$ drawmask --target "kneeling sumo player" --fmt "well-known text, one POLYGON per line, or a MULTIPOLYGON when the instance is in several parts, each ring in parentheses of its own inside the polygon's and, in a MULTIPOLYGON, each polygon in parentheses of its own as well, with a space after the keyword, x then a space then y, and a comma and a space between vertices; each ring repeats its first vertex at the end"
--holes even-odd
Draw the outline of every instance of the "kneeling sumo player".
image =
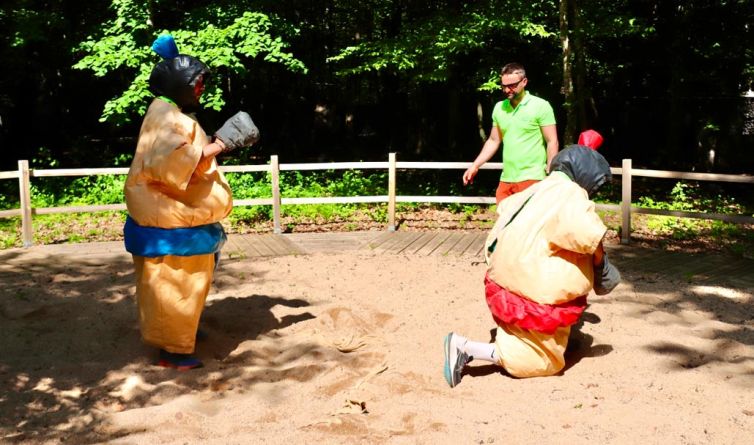
POLYGON ((589 198, 600 186, 611 179, 610 167, 604 157, 587 146, 573 145, 558 153, 551 163, 551 173, 545 180, 501 202, 498 219, 486 241, 487 273, 485 279, 486 299, 497 328, 495 343, 473 342, 451 331, 444 339, 445 359, 444 376, 451 388, 459 384, 465 365, 475 359, 496 363, 514 377, 530 377, 554 375, 562 370, 565 364, 564 356, 572 324, 577 322, 587 305, 586 296, 593 287, 597 296, 609 293, 620 281, 619 272, 608 260, 602 244, 606 229, 589 198))

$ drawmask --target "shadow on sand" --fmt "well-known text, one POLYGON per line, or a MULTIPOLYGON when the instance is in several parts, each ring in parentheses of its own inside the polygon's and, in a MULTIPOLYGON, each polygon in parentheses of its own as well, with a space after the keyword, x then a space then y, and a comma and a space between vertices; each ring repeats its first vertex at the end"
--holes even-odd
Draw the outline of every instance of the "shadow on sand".
MULTIPOLYGON (((22 250, 1 253, 0 256, 0 350, 0 443, 59 441, 75 438, 76 443, 103 442, 129 433, 110 429, 103 423, 109 413, 161 403, 167 397, 174 397, 239 377, 242 373, 228 356, 243 342, 315 316, 306 311, 278 318, 270 311, 275 305, 306 309, 310 302, 278 295, 243 295, 208 301, 202 320, 203 329, 209 334, 207 340, 197 344, 197 355, 205 361, 205 367, 185 373, 153 366, 157 350, 143 344, 140 339, 133 285, 133 265, 127 256, 91 256, 83 258, 61 255, 24 259, 22 250), (119 389, 134 379, 150 390, 126 399, 119 395, 119 389)), ((243 374, 243 385, 252 385, 257 380, 308 379, 317 374, 298 372, 293 368, 277 374, 243 374)), ((316 346, 298 343, 298 356, 308 354, 316 346)), ((233 295, 233 286, 224 286, 224 295, 233 295)), ((274 366, 286 368, 277 357, 274 366)))

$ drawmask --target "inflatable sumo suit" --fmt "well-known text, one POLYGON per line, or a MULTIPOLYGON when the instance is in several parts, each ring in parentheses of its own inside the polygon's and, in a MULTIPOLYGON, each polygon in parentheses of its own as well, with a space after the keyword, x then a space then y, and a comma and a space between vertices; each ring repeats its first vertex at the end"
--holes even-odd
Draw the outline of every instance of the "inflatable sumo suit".
POLYGON ((617 270, 606 260, 602 269, 594 267, 592 256, 602 240, 606 229, 588 196, 611 177, 608 162, 591 148, 575 146, 560 152, 551 163, 552 173, 545 179, 522 192, 513 195, 501 203, 498 220, 487 238, 485 251, 488 268, 485 285, 487 303, 498 326, 495 341, 500 365, 510 374, 517 377, 529 377, 553 375, 561 371, 565 364, 564 356, 572 324, 577 322, 586 307, 586 296, 592 288, 600 295, 608 292, 618 284, 620 278, 617 270))
POLYGON ((145 342, 172 353, 189 354, 194 352, 196 334, 201 313, 210 288, 217 255, 226 239, 220 220, 227 216, 233 207, 230 187, 219 170, 214 157, 202 159, 202 150, 210 141, 204 130, 190 113, 200 106, 194 87, 200 76, 206 77, 209 69, 198 60, 188 55, 180 55, 175 51, 154 67, 149 80, 149 90, 157 96, 148 108, 140 131, 136 152, 127 177, 125 192, 128 214, 124 232, 126 250, 133 254, 137 282, 136 287, 141 333, 145 342))

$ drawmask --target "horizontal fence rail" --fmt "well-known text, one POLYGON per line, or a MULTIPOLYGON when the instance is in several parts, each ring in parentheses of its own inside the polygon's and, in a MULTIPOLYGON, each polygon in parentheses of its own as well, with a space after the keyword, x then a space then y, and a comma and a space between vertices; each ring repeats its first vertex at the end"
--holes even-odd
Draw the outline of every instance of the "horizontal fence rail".
MULTIPOLYGON (((349 162, 280 164, 277 155, 271 156, 269 165, 243 165, 221 166, 220 171, 224 173, 242 173, 259 172, 270 173, 272 194, 270 198, 234 199, 233 207, 244 206, 269 205, 273 207, 273 229, 275 233, 281 233, 280 209, 282 205, 382 203, 388 203, 388 231, 396 230, 395 216, 397 203, 428 203, 495 204, 495 198, 486 196, 452 196, 396 195, 397 170, 430 169, 466 169, 472 164, 468 162, 397 162, 395 153, 390 153, 388 162, 349 162), (354 170, 388 170, 388 195, 335 197, 280 197, 280 171, 354 170)), ((630 239, 632 213, 715 220, 743 224, 754 224, 754 217, 747 215, 723 214, 643 208, 632 205, 632 177, 640 177, 754 184, 754 176, 638 169, 633 169, 631 159, 623 159, 621 168, 611 167, 611 174, 621 176, 621 204, 596 204, 598 210, 613 211, 621 213, 621 242, 628 244, 630 239)), ((108 175, 126 175, 129 168, 51 169, 30 169, 27 160, 20 160, 16 171, 0 172, 0 179, 18 179, 20 208, 0 211, 0 218, 21 216, 23 243, 26 248, 33 244, 32 215, 126 210, 126 204, 95 205, 41 208, 31 208, 31 178, 49 177, 108 175)), ((486 163, 480 168, 491 170, 502 170, 503 163, 486 163)))

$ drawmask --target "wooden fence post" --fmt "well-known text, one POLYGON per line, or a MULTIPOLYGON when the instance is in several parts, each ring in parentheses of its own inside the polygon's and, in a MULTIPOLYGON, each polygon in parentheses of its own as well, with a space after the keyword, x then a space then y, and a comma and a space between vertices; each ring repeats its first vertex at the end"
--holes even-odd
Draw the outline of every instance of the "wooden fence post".
POLYGON ((388 201, 388 231, 393 233, 396 229, 395 219, 396 207, 396 153, 389 153, 388 201))
POLYGON ((274 226, 273 233, 278 234, 282 233, 281 226, 281 207, 280 184, 279 185, 280 173, 278 155, 272 155, 270 164, 271 166, 272 198, 273 214, 273 220, 274 226))
POLYGON ((630 240, 631 223, 632 177, 631 169, 632 169, 632 159, 622 159, 622 187, 621 210, 621 244, 629 244, 630 240))
POLYGON ((19 192, 22 222, 22 231, 23 247, 31 247, 33 242, 32 212, 30 194, 30 174, 28 160, 18 160, 19 178, 19 192))

